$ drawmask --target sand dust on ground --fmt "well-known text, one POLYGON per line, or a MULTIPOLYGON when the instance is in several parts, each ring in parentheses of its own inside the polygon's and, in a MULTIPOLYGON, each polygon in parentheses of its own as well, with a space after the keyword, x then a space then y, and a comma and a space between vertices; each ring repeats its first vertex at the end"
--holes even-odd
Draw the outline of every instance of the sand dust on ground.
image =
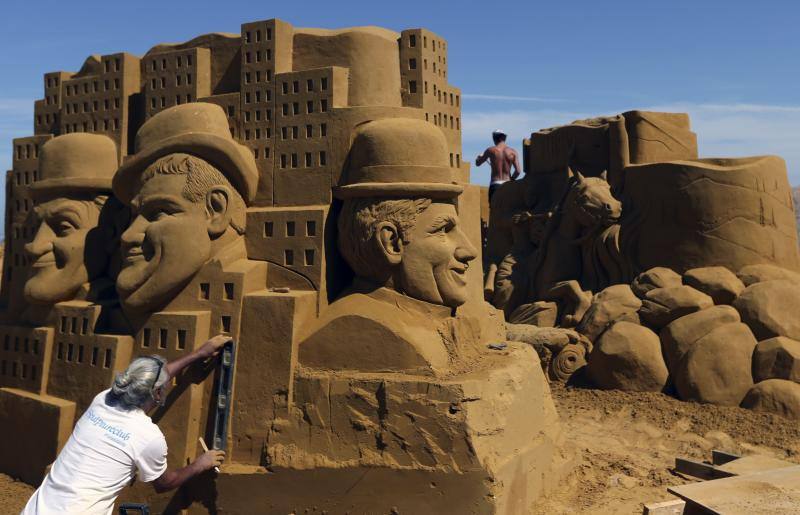
POLYGON ((15 514, 19 514, 22 509, 25 505, 35 489, 29 485, 15 480, 4 474, 0 474, 0 514, 6 515, 15 514))
MULTIPOLYGON (((705 460, 710 458, 712 448, 744 455, 760 453, 800 464, 800 424, 777 416, 742 409, 682 402, 663 394, 592 390, 553 384, 551 388, 564 428, 567 443, 582 456, 577 467, 557 490, 537 504, 533 511, 534 515, 555 514, 642 514, 643 503, 672 499, 666 487, 693 481, 672 471, 675 456, 705 460)), ((35 488, 0 473, 0 514, 18 514, 35 488)))
POLYGON ((550 386, 569 443, 581 456, 579 465, 560 487, 535 507, 534 514, 641 514, 644 503, 674 499, 665 489, 669 486, 683 484, 694 481, 673 472, 675 456, 704 460, 710 459, 712 449, 718 449, 742 455, 763 454, 800 464, 800 424, 774 415, 758 413, 735 407, 724 407, 683 402, 664 394, 590 390, 554 384, 550 386))

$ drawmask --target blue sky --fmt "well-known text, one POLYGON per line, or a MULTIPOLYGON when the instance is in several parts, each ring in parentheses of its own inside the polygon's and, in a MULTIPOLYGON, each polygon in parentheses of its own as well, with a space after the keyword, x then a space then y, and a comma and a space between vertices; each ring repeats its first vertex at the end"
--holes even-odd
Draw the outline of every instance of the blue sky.
MULTIPOLYGON (((298 26, 334 28, 357 25, 377 25, 396 30, 425 26, 448 40, 450 82, 462 88, 464 157, 470 159, 489 144, 491 129, 502 126, 509 134, 509 143, 518 148, 522 139, 537 129, 567 123, 575 119, 636 109, 689 111, 702 156, 736 156, 772 153, 786 158, 792 184, 800 184, 800 71, 799 4, 788 1, 606 1, 445 2, 406 0, 397 2, 369 1, 222 2, 146 1, 128 2, 4 0, 0 20, 0 69, 4 70, 0 84, 0 168, 11 167, 11 138, 32 134, 32 101, 42 96, 42 73, 55 70, 77 70, 87 55, 126 51, 140 55, 156 43, 182 41, 206 32, 239 32, 241 22, 278 17, 298 26)), ((473 168, 473 182, 488 183, 488 168, 473 168)))

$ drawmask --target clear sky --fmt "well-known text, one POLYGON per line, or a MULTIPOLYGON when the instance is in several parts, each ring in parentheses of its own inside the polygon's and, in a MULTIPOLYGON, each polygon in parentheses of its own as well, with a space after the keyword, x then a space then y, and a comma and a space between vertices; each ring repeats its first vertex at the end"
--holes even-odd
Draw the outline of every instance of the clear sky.
MULTIPOLYGON (((509 142, 517 148, 532 131, 582 118, 639 108, 690 112, 702 156, 736 156, 772 153, 786 158, 792 184, 800 184, 800 72, 799 3, 791 1, 693 0, 493 1, 324 1, 312 0, 276 2, 218 1, 101 1, 3 0, 0 13, 0 169, 11 168, 11 138, 31 134, 33 101, 43 96, 42 73, 57 70, 77 70, 87 55, 127 51, 140 56, 156 43, 183 41, 207 32, 239 32, 241 22, 277 17, 299 26, 336 28, 357 25, 376 25, 398 30, 423 26, 447 38, 449 55, 449 81, 462 89, 464 157, 471 160, 490 143, 490 131, 498 126, 509 132, 509 142)), ((488 183, 488 168, 473 168, 473 182, 488 183)))

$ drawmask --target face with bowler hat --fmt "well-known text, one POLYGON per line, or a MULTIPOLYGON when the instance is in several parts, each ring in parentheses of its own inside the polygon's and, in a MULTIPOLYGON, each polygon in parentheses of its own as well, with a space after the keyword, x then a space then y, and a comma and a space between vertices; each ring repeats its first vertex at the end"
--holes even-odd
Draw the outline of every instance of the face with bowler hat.
POLYGON ((454 201, 464 188, 454 183, 447 156, 448 150, 446 140, 440 130, 427 122, 410 119, 387 119, 366 123, 358 129, 351 148, 349 165, 343 185, 335 190, 336 196, 344 201, 339 220, 339 249, 356 274, 379 286, 387 287, 412 298, 455 308, 467 301, 466 271, 478 253, 462 231, 454 201))
POLYGON ((29 276, 24 287, 24 295, 27 301, 36 304, 48 304, 74 299, 81 286, 103 275, 108 266, 114 230, 109 225, 101 223, 105 206, 111 192, 111 182, 118 165, 116 144, 109 138, 101 135, 75 133, 56 137, 43 145, 39 157, 40 179, 30 187, 38 226, 33 240, 24 247, 31 263, 29 276))
POLYGON ((113 189, 120 200, 131 207, 131 224, 121 237, 122 268, 117 279, 117 290, 124 309, 136 313, 152 312, 162 308, 180 292, 205 263, 212 259, 224 259, 225 255, 244 256, 237 251, 242 244, 245 222, 245 206, 254 197, 258 176, 254 158, 250 150, 232 140, 225 115, 220 106, 204 103, 192 103, 174 107, 161 112, 150 119, 141 127, 136 138, 136 153, 125 161, 114 178, 113 189))

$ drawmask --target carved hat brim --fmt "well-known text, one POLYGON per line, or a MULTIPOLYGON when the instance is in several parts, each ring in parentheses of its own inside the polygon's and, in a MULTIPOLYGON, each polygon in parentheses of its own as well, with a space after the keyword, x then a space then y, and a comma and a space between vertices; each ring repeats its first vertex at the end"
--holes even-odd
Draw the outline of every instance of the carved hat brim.
POLYGON ((416 183, 408 182, 406 183, 361 183, 337 187, 333 191, 335 197, 341 199, 369 197, 395 197, 399 198, 416 197, 425 197, 433 199, 449 199, 457 197, 462 193, 463 187, 456 184, 428 183, 416 183))
POLYGON ((348 172, 348 183, 334 188, 333 193, 335 197, 342 199, 360 197, 414 197, 418 196, 439 199, 446 199, 455 198, 463 192, 463 187, 452 180, 453 169, 440 166, 418 165, 402 164, 404 165, 387 165, 365 166, 348 172))
POLYGON ((220 170, 248 203, 255 197, 258 173, 253 157, 249 150, 232 139, 205 132, 185 132, 160 140, 157 145, 144 148, 124 161, 113 179, 113 192, 124 204, 130 204, 139 186, 139 178, 145 169, 160 158, 173 153, 184 153, 203 159, 220 170))
POLYGON ((34 200, 63 193, 75 192, 82 193, 89 193, 93 192, 99 194, 112 192, 112 180, 104 178, 89 178, 73 177, 71 178, 49 179, 42 180, 34 183, 27 188, 31 196, 34 200))

